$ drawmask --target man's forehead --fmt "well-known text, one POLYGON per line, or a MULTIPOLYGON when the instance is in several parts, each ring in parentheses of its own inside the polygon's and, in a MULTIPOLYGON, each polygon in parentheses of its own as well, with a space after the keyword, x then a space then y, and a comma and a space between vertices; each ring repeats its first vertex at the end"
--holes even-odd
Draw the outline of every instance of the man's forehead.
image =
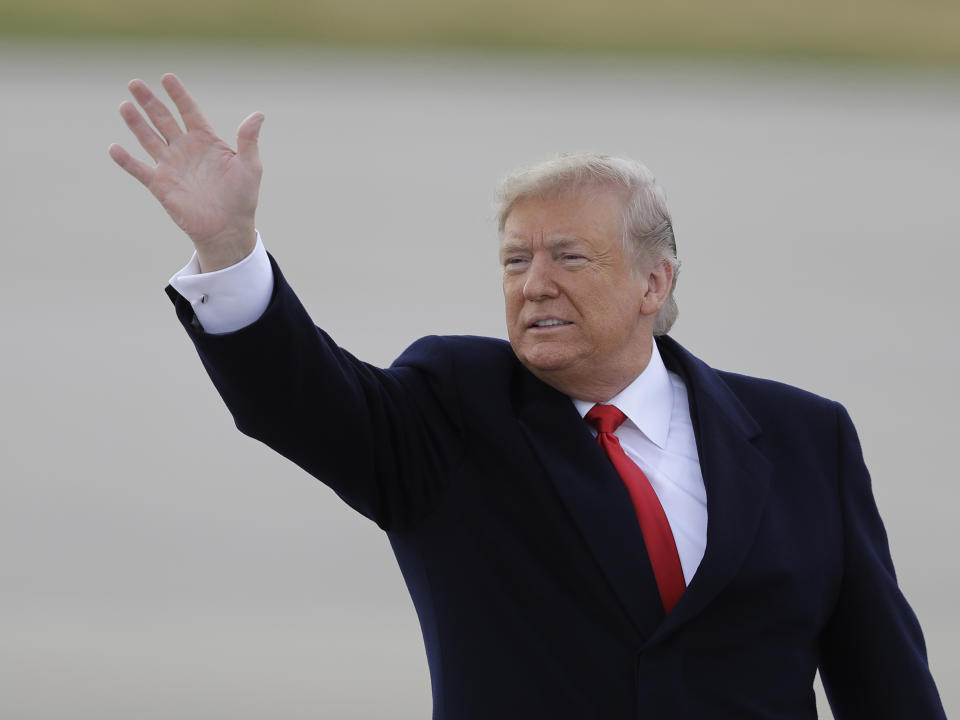
POLYGON ((514 249, 544 248, 550 250, 561 250, 567 247, 588 245, 592 247, 603 246, 622 238, 622 216, 619 204, 608 203, 606 198, 597 203, 581 196, 582 201, 575 204, 534 207, 530 205, 518 207, 508 216, 501 238, 501 247, 504 252, 514 249))

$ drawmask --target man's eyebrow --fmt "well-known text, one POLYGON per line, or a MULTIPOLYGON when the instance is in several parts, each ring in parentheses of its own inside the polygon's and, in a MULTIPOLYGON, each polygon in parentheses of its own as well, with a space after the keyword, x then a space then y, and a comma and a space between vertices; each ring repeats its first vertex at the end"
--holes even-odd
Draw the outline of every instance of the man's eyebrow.
POLYGON ((508 241, 510 240, 504 242, 500 249, 500 254, 508 254, 526 251, 528 247, 525 243, 518 241, 508 241))
MULTIPOLYGON (((579 245, 583 243, 582 239, 576 236, 571 235, 569 236, 559 236, 548 239, 545 243, 546 247, 551 250, 563 250, 575 245, 579 245)), ((528 251, 529 247, 526 242, 514 240, 505 240, 500 249, 501 254, 505 254, 528 251)))
POLYGON ((546 242, 547 247, 556 250, 560 250, 568 248, 572 246, 582 244, 583 240, 579 237, 575 236, 561 236, 552 238, 546 242))

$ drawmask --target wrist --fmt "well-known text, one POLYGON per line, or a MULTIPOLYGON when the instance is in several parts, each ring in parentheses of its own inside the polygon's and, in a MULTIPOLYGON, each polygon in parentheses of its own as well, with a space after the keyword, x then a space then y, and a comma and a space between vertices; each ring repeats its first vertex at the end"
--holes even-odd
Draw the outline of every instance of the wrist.
POLYGON ((198 261, 201 273, 209 273, 229 267, 238 263, 248 256, 256 246, 256 232, 252 227, 248 230, 226 233, 202 242, 195 243, 198 261))

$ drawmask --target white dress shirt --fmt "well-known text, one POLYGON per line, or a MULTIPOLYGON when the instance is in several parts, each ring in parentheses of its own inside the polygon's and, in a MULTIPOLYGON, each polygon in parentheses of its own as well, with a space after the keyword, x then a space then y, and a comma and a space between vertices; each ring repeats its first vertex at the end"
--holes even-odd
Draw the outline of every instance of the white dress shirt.
MULTIPOLYGON (((614 433, 626 454, 646 475, 659 500, 670 525, 676 543, 685 581, 689 584, 703 557, 706 543, 707 517, 706 493, 701 471, 685 385, 679 376, 667 370, 654 341, 651 358, 646 368, 632 383, 605 404, 614 405, 628 417, 614 433)), ((581 416, 585 416, 595 403, 574 398, 573 402, 581 416)), ((591 431, 595 437, 598 431, 591 427, 591 431)))
MULTIPOLYGON (((661 503, 674 535, 686 583, 690 582, 702 559, 706 546, 707 515, 706 496, 689 408, 686 388, 680 377, 666 369, 657 347, 653 342, 653 352, 647 367, 630 385, 606 404, 616 405, 627 417, 615 433, 628 457, 643 470, 661 503)), ((238 330, 256 321, 265 311, 273 291, 274 279, 268 257, 258 232, 256 246, 252 253, 235 265, 210 273, 201 273, 195 252, 190 262, 170 279, 170 283, 191 305, 201 326, 209 333, 222 334, 238 330)), ((582 417, 595 403, 572 399, 582 417)))

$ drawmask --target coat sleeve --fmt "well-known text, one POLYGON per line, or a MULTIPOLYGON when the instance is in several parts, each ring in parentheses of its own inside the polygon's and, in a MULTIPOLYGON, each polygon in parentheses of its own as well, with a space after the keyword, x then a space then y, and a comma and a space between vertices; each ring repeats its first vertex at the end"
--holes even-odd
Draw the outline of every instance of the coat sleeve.
POLYGON ((853 425, 845 409, 837 404, 840 498, 844 525, 843 576, 835 609, 821 637, 821 677, 836 720, 857 720, 863 718, 883 718, 909 720, 946 718, 928 666, 924 642, 917 618, 898 587, 883 525, 872 493, 870 479, 853 425))
POLYGON ((462 436, 452 358, 444 338, 426 338, 413 345, 391 369, 383 370, 360 361, 334 343, 328 335, 314 325, 271 257, 275 281, 274 291, 266 311, 256 322, 238 331, 219 335, 205 333, 197 322, 190 304, 168 285, 167 292, 210 377, 242 432, 263 442, 332 488, 342 499, 385 529, 396 529, 419 520, 443 492, 443 486, 462 453, 462 436))

